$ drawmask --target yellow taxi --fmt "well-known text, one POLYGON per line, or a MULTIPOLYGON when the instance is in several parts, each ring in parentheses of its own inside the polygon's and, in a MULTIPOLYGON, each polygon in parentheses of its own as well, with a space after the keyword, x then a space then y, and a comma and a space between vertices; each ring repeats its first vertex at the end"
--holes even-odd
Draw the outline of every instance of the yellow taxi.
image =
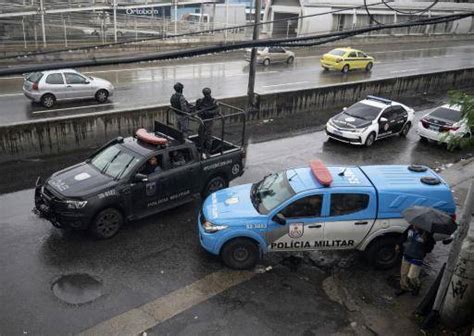
POLYGON ((344 48, 337 48, 332 50, 328 53, 324 54, 320 60, 321 65, 324 70, 338 70, 346 73, 351 70, 358 69, 363 69, 366 71, 371 71, 374 63, 374 58, 359 50, 353 49, 349 47, 344 48))

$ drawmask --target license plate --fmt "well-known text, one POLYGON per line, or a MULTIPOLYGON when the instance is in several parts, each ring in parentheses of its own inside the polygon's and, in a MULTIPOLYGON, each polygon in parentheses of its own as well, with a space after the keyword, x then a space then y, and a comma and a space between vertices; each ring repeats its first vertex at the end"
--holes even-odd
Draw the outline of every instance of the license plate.
POLYGON ((430 125, 429 128, 431 130, 435 131, 439 131, 439 127, 434 125, 430 125))

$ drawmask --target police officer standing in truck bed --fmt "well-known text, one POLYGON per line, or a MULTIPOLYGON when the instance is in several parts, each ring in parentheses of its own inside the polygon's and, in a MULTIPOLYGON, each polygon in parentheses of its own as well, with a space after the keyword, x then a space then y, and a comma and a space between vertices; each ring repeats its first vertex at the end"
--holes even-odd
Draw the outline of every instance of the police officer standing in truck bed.
POLYGON ((178 81, 174 86, 175 93, 171 96, 170 103, 173 108, 174 108, 177 115, 177 120, 178 128, 183 134, 187 135, 189 128, 189 121, 188 116, 182 112, 189 113, 193 107, 186 99, 183 94, 184 85, 178 81))
POLYGON ((203 122, 199 127, 198 132, 199 137, 201 144, 201 149, 204 155, 209 155, 212 147, 212 134, 213 118, 217 115, 218 111, 218 104, 216 100, 211 96, 211 89, 206 87, 202 91, 204 96, 196 101, 196 110, 198 111, 198 115, 203 122))

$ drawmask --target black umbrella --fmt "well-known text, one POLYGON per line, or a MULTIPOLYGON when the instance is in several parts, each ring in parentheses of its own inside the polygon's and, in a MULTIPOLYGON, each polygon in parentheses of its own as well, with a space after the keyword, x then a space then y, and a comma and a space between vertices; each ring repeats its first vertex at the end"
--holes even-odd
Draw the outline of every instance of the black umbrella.
POLYGON ((450 235, 456 231, 457 226, 454 220, 450 215, 445 212, 430 207, 418 206, 413 206, 413 207, 405 209, 402 213, 403 216, 408 223, 418 228, 431 233, 436 233, 450 235))

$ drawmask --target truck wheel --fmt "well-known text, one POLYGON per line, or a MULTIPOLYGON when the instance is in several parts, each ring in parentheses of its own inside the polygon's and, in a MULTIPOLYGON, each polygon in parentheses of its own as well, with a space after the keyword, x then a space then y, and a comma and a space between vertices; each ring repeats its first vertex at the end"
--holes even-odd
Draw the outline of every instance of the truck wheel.
POLYGON ((95 217, 93 221, 89 227, 89 231, 98 239, 108 239, 114 236, 118 232, 121 227, 123 223, 123 217, 120 211, 116 209, 112 208, 107 208, 107 209, 100 211, 95 217))
POLYGON ((256 243, 249 239, 243 238, 236 238, 226 243, 222 249, 221 256, 224 263, 229 267, 233 269, 248 269, 253 268, 256 264, 259 258, 259 251, 258 247, 256 243))
POLYGON ((393 236, 385 237, 379 238, 372 243, 370 245, 366 251, 366 256, 370 264, 377 269, 383 269, 381 270, 389 269, 395 266, 399 259, 399 253, 394 249, 398 242, 398 238, 393 236))
POLYGON ((206 185, 202 194, 204 198, 211 194, 212 193, 225 188, 228 186, 228 181, 224 178, 221 176, 216 176, 212 178, 211 178, 206 185))

